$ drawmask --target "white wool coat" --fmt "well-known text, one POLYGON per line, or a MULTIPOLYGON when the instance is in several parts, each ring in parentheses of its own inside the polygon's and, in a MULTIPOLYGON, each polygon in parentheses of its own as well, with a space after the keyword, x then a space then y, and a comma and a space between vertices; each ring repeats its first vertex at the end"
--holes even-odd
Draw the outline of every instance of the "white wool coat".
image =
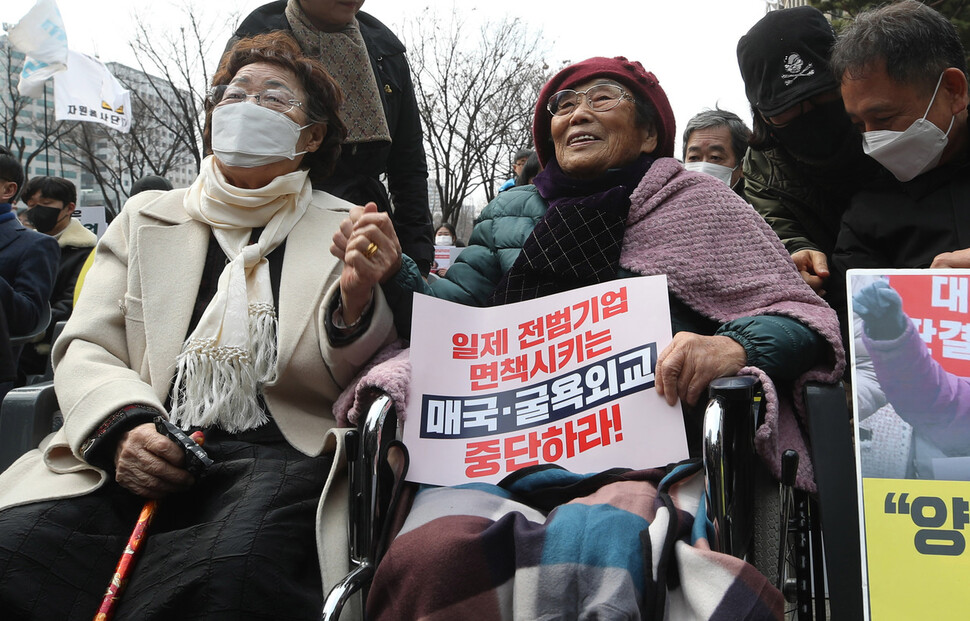
MULTIPOLYGON (((107 417, 128 404, 146 404, 162 411, 176 369, 176 358, 187 334, 209 244, 210 227, 189 218, 183 207, 184 189, 167 192, 144 192, 130 199, 103 237, 72 317, 54 348, 55 388, 65 424, 0 475, 0 509, 38 501, 87 494, 103 485, 109 475, 81 460, 80 447, 107 417)), ((351 205, 324 192, 314 192, 310 207, 287 238, 279 293, 278 379, 264 388, 266 403, 288 443, 311 457, 334 449, 337 438, 328 432, 336 425, 331 404, 375 351, 396 338, 391 313, 379 288, 374 291, 375 307, 370 327, 359 339, 342 348, 329 345, 324 325, 325 308, 336 291, 342 264, 328 252, 331 238, 351 205)))

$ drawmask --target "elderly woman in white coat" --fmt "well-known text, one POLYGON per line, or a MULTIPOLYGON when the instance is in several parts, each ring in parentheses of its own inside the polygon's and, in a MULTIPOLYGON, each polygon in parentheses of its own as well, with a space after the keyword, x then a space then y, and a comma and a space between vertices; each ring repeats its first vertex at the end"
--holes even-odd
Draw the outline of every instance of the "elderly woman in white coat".
POLYGON ((55 349, 55 387, 65 420, 63 428, 0 475, 0 607, 5 618, 58 619, 93 617, 145 499, 161 499, 141 556, 118 606, 116 618, 316 618, 322 601, 315 526, 317 503, 333 463, 332 401, 372 354, 395 336, 390 312, 379 288, 361 293, 362 273, 383 269, 381 256, 351 250, 344 258, 348 268, 329 254, 327 241, 348 212, 349 204, 311 188, 312 179, 330 174, 345 130, 337 114, 343 95, 320 64, 304 56, 288 35, 277 33, 240 41, 223 60, 210 93, 207 141, 215 155, 205 158, 199 178, 189 189, 143 193, 131 199, 105 234, 73 316, 55 349), (184 449, 159 430, 164 418, 185 430, 203 430, 211 467, 191 473, 184 449))

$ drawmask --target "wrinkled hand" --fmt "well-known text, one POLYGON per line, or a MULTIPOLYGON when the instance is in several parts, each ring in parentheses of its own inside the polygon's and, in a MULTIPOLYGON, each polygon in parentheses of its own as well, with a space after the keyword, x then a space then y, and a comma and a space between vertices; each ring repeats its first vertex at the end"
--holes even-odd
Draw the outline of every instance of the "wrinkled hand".
POLYGON ((817 250, 807 249, 796 251, 791 257, 802 278, 806 281, 819 296, 823 296, 826 292, 823 287, 830 274, 827 264, 827 259, 825 254, 817 250))
POLYGON ((363 207, 353 207, 349 217, 344 220, 332 238, 331 253, 345 263, 340 279, 341 300, 344 320, 349 324, 357 321, 369 301, 374 286, 391 278, 401 267, 401 247, 388 214, 379 212, 376 204, 372 202, 363 207), (372 243, 379 249, 369 257, 365 253, 372 243))
POLYGON ((140 496, 157 499, 172 493, 185 490, 194 483, 194 477, 183 467, 185 458, 183 450, 174 442, 157 431, 153 423, 145 423, 135 427, 124 434, 119 442, 115 453, 116 481, 124 488, 140 496))
POLYGON ((966 249, 942 253, 936 256, 931 264, 930 268, 970 268, 970 248, 966 249))
POLYGON ((867 335, 874 340, 891 340, 897 338, 905 331, 907 319, 902 310, 902 301, 898 293, 885 280, 879 280, 863 288, 853 296, 853 309, 865 322, 864 327, 867 335))
POLYGON ((712 380, 721 377, 734 375, 747 364, 746 350, 736 341, 726 336, 704 336, 687 332, 678 332, 670 343, 660 354, 656 366, 656 386, 658 394, 664 397, 669 405, 674 405, 678 397, 689 404, 694 405, 712 380))

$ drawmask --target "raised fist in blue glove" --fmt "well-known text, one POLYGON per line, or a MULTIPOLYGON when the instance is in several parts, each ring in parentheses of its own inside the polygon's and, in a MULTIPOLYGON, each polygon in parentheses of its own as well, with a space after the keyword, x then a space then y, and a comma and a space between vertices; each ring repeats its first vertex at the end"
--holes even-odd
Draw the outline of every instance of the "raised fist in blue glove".
POLYGON ((864 287, 853 296, 853 309, 864 321, 864 328, 867 335, 874 340, 892 340, 898 338, 905 330, 908 319, 902 310, 902 301, 899 295, 886 281, 881 280, 864 287))

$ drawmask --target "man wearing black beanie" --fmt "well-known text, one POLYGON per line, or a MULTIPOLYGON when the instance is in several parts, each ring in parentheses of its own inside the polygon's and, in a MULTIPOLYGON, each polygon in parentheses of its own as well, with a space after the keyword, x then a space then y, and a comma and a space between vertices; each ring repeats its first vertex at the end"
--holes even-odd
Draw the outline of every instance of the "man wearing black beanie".
POLYGON ((805 280, 837 310, 844 326, 845 292, 841 275, 832 273, 830 262, 842 216, 852 196, 882 174, 880 167, 863 154, 860 140, 843 108, 838 81, 829 68, 829 59, 835 40, 834 31, 822 13, 809 6, 769 12, 740 39, 736 53, 753 115, 753 135, 743 163, 746 196, 782 240, 805 280))

